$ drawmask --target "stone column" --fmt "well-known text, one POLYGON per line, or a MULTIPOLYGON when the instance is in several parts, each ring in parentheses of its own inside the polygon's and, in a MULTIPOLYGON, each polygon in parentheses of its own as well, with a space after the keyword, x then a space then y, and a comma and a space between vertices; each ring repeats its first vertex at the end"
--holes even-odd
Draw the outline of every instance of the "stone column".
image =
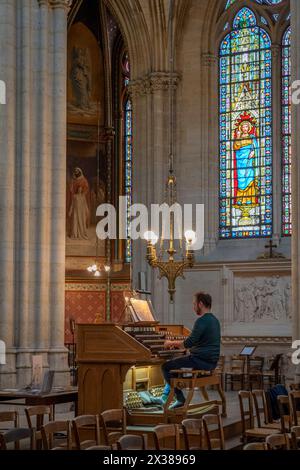
POLYGON ((48 0, 52 15, 52 31, 50 51, 50 57, 52 61, 52 88, 50 94, 52 103, 51 116, 51 139, 52 143, 51 162, 51 183, 50 190, 51 196, 49 216, 50 220, 49 240, 50 250, 49 303, 50 311, 50 339, 49 366, 62 374, 61 382, 67 367, 64 341, 65 294, 64 290, 65 278, 65 224, 66 216, 65 212, 66 176, 66 124, 67 116, 66 112, 67 80, 67 15, 71 0, 48 0))
MULTIPOLYGON (((175 73, 172 78, 169 72, 153 72, 143 79, 131 82, 130 91, 133 100, 134 136, 134 154, 133 185, 134 203, 144 203, 148 208, 150 216, 151 203, 162 204, 165 200, 165 185, 168 172, 169 114, 169 86, 177 86, 179 76, 175 73)), ((148 266, 146 259, 146 242, 142 240, 133 242, 133 271, 132 276, 134 288, 138 286, 138 273, 142 271, 147 273, 147 287, 152 293, 152 300, 159 320, 166 323, 175 319, 174 306, 169 305, 167 286, 167 280, 158 280, 158 270, 154 270, 148 266)), ((175 174, 176 172, 176 157, 175 159, 175 174)))
POLYGON ((14 182, 15 176, 15 121, 16 117, 15 102, 16 72, 15 52, 16 48, 16 27, 15 0, 0 2, 0 41, 1 45, 0 64, 0 79, 6 83, 6 104, 0 104, 0 142, 1 154, 0 177, 0 224, 2 228, 0 242, 0 339, 6 342, 6 366, 1 366, 0 386, 4 385, 13 386, 13 377, 12 373, 15 369, 15 359, 14 348, 15 344, 14 331, 15 316, 14 303, 14 246, 15 232, 14 228, 15 206, 14 182))
POLYGON ((216 55, 209 52, 204 52, 201 57, 202 67, 202 112, 207 114, 208 118, 204 121, 202 126, 201 147, 201 182, 199 186, 202 190, 201 201, 204 205, 205 215, 205 222, 204 255, 207 255, 215 249, 219 236, 218 230, 219 224, 219 199, 218 195, 219 181, 218 177, 219 171, 219 161, 218 157, 219 153, 218 143, 219 141, 218 132, 219 126, 211 123, 219 123, 218 110, 218 93, 217 86, 212 87, 212 83, 218 83, 218 59, 216 55))
MULTIPOLYGON (((300 136, 299 132, 300 124, 300 104, 293 104, 292 107, 292 228, 293 232, 292 239, 292 301, 293 323, 293 340, 300 340, 300 163, 299 159, 300 151, 300 136)), ((292 79, 292 83, 296 80, 300 80, 300 39, 299 35, 300 27, 300 2, 297 0, 291 0, 291 26, 292 30, 291 43, 292 79)))
POLYGON ((6 342, 8 354, 5 378, 0 374, 4 385, 28 384, 31 379, 31 357, 33 353, 41 353, 44 357, 44 367, 57 370, 57 383, 63 383, 67 376, 67 355, 64 344, 65 232, 66 136, 66 71, 67 49, 67 11, 69 2, 65 0, 29 0, 25 2, 8 1, 0 5, 0 36, 3 40, 3 52, 0 59, 0 78, 7 82, 7 104, 1 110, 1 146, 5 155, 1 164, 1 202, 0 221, 5 230, 0 242, 0 297, 1 301, 0 338, 6 342))

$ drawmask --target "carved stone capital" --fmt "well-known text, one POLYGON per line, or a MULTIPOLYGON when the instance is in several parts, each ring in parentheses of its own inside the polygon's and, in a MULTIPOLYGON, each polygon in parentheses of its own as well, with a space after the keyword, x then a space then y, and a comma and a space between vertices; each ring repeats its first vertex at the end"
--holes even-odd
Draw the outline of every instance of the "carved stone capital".
POLYGON ((47 6, 54 9, 56 8, 60 8, 68 10, 71 7, 73 0, 38 0, 39 5, 42 6, 42 5, 47 6))
POLYGON ((211 67, 217 63, 217 57, 215 54, 208 52, 206 53, 202 53, 201 58, 202 65, 207 67, 211 67))
POLYGON ((154 72, 150 74, 148 78, 149 82, 149 87, 151 94, 152 92, 164 90, 162 91, 167 91, 171 88, 176 89, 178 85, 180 79, 180 75, 178 73, 158 72, 154 72))
POLYGON ((162 72, 153 72, 141 79, 135 80, 130 82, 128 88, 129 93, 132 97, 141 96, 159 91, 168 91, 172 87, 176 89, 180 80, 180 76, 178 73, 162 72))
POLYGON ((137 79, 139 80, 130 81, 128 87, 128 91, 132 98, 134 98, 138 96, 142 96, 147 94, 148 92, 148 83, 146 79, 137 79))

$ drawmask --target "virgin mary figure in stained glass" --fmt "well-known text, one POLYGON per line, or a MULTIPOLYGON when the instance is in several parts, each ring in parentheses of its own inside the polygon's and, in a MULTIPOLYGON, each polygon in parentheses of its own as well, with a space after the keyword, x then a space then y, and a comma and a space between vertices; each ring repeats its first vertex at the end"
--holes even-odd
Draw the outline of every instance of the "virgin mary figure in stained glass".
POLYGON ((256 126, 256 119, 249 113, 245 112, 236 120, 236 128, 234 132, 234 141, 233 145, 234 155, 234 207, 241 210, 242 214, 239 225, 247 225, 252 220, 249 220, 251 209, 259 205, 258 194, 259 194, 257 168, 260 166, 258 161, 259 155, 258 132, 256 126))

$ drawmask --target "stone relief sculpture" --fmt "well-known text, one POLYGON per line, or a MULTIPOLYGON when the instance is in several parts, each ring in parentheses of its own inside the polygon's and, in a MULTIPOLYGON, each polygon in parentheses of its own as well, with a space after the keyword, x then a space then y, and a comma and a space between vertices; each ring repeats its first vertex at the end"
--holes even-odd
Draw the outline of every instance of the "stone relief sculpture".
POLYGON ((291 284, 288 277, 274 276, 270 278, 261 277, 251 278, 236 278, 234 284, 234 322, 245 323, 261 321, 265 323, 277 321, 283 323, 291 319, 291 284))

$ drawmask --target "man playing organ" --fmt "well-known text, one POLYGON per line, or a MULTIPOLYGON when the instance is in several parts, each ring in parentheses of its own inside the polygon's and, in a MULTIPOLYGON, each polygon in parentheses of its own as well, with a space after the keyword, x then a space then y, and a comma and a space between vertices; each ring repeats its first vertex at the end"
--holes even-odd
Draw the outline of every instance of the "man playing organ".
MULTIPOLYGON (((165 362, 162 366, 162 371, 166 384, 162 396, 157 399, 162 405, 167 401, 170 390, 170 380, 172 376, 170 371, 185 368, 197 370, 204 370, 211 371, 216 368, 220 354, 220 344, 221 340, 220 325, 219 321, 211 311, 212 300, 210 295, 206 293, 200 292, 194 295, 193 305, 194 311, 198 317, 193 327, 191 334, 183 341, 173 340, 165 340, 164 347, 168 349, 185 348, 189 350, 189 354, 185 356, 179 357, 165 362)), ((176 402, 170 406, 176 408, 184 405, 185 399, 183 391, 175 388, 176 402)))

